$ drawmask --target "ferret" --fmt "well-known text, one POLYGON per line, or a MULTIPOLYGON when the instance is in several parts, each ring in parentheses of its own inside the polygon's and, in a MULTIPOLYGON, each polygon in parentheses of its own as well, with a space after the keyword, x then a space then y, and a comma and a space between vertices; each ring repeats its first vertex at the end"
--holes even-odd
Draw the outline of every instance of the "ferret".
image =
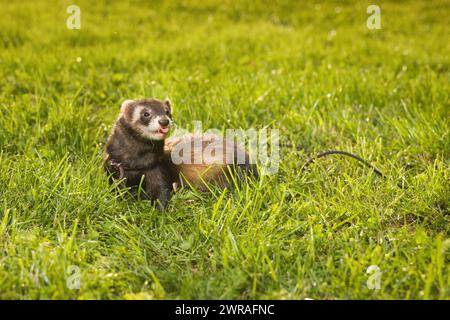
MULTIPOLYGON (((249 154, 236 143, 212 134, 191 134, 165 139, 173 125, 172 112, 172 103, 167 99, 163 101, 155 99, 143 99, 141 100, 127 100, 122 103, 119 116, 114 125, 106 145, 106 154, 103 165, 110 176, 110 182, 123 179, 125 186, 135 189, 141 187, 144 191, 142 197, 155 204, 160 211, 166 207, 175 185, 188 185, 202 191, 207 189, 208 184, 226 188, 249 177, 257 179, 259 175, 256 165, 251 163, 249 154), (173 154, 188 161, 174 161, 173 154), (199 162, 196 155, 202 155, 199 162), (204 152, 212 149, 216 152, 204 152)), ((357 160, 373 170, 378 176, 385 177, 381 172, 361 157, 344 151, 330 150, 319 154, 311 159, 303 166, 303 171, 316 159, 335 154, 346 156, 357 160)), ((398 184, 402 189, 404 184, 398 184)))
POLYGON ((143 100, 127 100, 122 103, 119 116, 114 125, 106 145, 106 155, 104 163, 106 169, 110 176, 110 183, 115 179, 124 179, 124 184, 134 190, 140 186, 145 191, 142 196, 158 206, 158 209, 163 209, 169 200, 172 189, 172 170, 164 151, 164 141, 173 123, 172 118, 170 101, 166 100, 162 102, 154 99, 145 99, 143 100))
POLYGON ((142 197, 151 201, 160 211, 165 208, 175 185, 181 184, 204 190, 209 183, 224 187, 231 187, 233 173, 240 181, 246 176, 258 177, 258 172, 255 165, 250 163, 249 155, 237 144, 216 135, 188 135, 167 139, 166 137, 173 125, 172 112, 172 103, 167 99, 163 101, 155 99, 144 99, 140 100, 127 100, 122 103, 119 116, 114 125, 106 145, 106 154, 103 165, 110 176, 110 182, 123 179, 124 185, 134 190, 140 187, 145 191, 142 197), (173 150, 180 151, 179 156, 190 160, 185 163, 174 163, 171 156, 173 150), (213 146, 221 152, 209 153, 202 152, 207 148, 213 146), (196 161, 196 154, 202 154, 202 161, 196 161), (232 162, 225 158, 232 151, 232 162), (239 154, 244 155, 243 160, 239 162, 237 158, 239 154), (183 152, 190 152, 186 156, 183 152))

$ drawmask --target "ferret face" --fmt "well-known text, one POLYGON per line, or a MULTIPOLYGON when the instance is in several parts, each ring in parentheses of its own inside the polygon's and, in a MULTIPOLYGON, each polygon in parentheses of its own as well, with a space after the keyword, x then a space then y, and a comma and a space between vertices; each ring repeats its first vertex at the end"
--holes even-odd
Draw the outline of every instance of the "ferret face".
POLYGON ((151 140, 164 140, 170 129, 173 123, 171 110, 172 111, 170 100, 161 101, 154 99, 145 99, 143 100, 126 100, 121 107, 121 115, 133 129, 142 137, 151 140))

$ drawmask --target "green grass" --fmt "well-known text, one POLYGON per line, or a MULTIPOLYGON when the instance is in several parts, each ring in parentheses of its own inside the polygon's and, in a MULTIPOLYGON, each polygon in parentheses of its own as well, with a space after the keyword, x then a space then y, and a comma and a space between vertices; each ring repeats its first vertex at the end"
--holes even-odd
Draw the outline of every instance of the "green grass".
POLYGON ((171 298, 378 299, 450 299, 450 176, 449 36, 448 1, 380 1, 382 30, 366 29, 368 2, 332 1, 318 3, 298 1, 212 1, 148 3, 136 1, 76 1, 81 9, 81 30, 68 30, 66 25, 68 1, 1 1, 0 33, 0 299, 76 299, 171 298), (122 101, 133 97, 172 98, 177 126, 191 129, 193 120, 203 121, 203 128, 279 128, 282 142, 292 142, 302 149, 298 153, 284 148, 279 172, 238 189, 201 194, 187 189, 174 195, 166 212, 158 213, 145 202, 113 192, 100 165, 104 144, 122 101), (306 173, 299 172, 302 164, 314 153, 330 149, 346 150, 365 157, 389 177, 384 181, 352 160, 336 157, 320 160, 306 173), (67 270, 73 264, 81 270, 81 290, 71 290, 66 286, 67 270), (368 266, 377 264, 382 272, 379 291, 367 289, 368 266), (410 188, 398 189, 396 183, 403 180, 410 188))

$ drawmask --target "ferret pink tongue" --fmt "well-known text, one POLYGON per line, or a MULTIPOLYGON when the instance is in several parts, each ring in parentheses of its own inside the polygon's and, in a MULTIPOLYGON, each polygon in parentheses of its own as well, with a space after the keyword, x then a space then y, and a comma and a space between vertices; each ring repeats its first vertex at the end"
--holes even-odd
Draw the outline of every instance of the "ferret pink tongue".
POLYGON ((159 132, 164 133, 164 134, 168 132, 169 130, 169 128, 167 127, 163 127, 159 129, 159 132))

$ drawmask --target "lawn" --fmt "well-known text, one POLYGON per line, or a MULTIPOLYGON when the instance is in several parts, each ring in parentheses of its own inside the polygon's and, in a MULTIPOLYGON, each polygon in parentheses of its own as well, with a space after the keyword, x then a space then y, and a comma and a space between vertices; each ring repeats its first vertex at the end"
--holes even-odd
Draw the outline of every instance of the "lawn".
POLYGON ((66 28, 68 1, 1 1, 0 46, 0 299, 13 299, 450 299, 450 206, 449 1, 381 1, 381 30, 366 27, 368 2, 340 1, 147 1, 75 1, 81 10, 81 30, 66 28), (294 144, 297 148, 283 147, 278 172, 230 190, 213 189, 207 194, 184 188, 173 196, 165 213, 123 192, 115 193, 101 167, 105 142, 123 100, 142 97, 171 98, 177 127, 191 129, 194 121, 202 121, 203 128, 279 129, 281 142, 294 144), (383 180, 353 160, 336 156, 319 160, 304 172, 300 169, 310 156, 332 148, 360 154, 387 175, 383 180))

